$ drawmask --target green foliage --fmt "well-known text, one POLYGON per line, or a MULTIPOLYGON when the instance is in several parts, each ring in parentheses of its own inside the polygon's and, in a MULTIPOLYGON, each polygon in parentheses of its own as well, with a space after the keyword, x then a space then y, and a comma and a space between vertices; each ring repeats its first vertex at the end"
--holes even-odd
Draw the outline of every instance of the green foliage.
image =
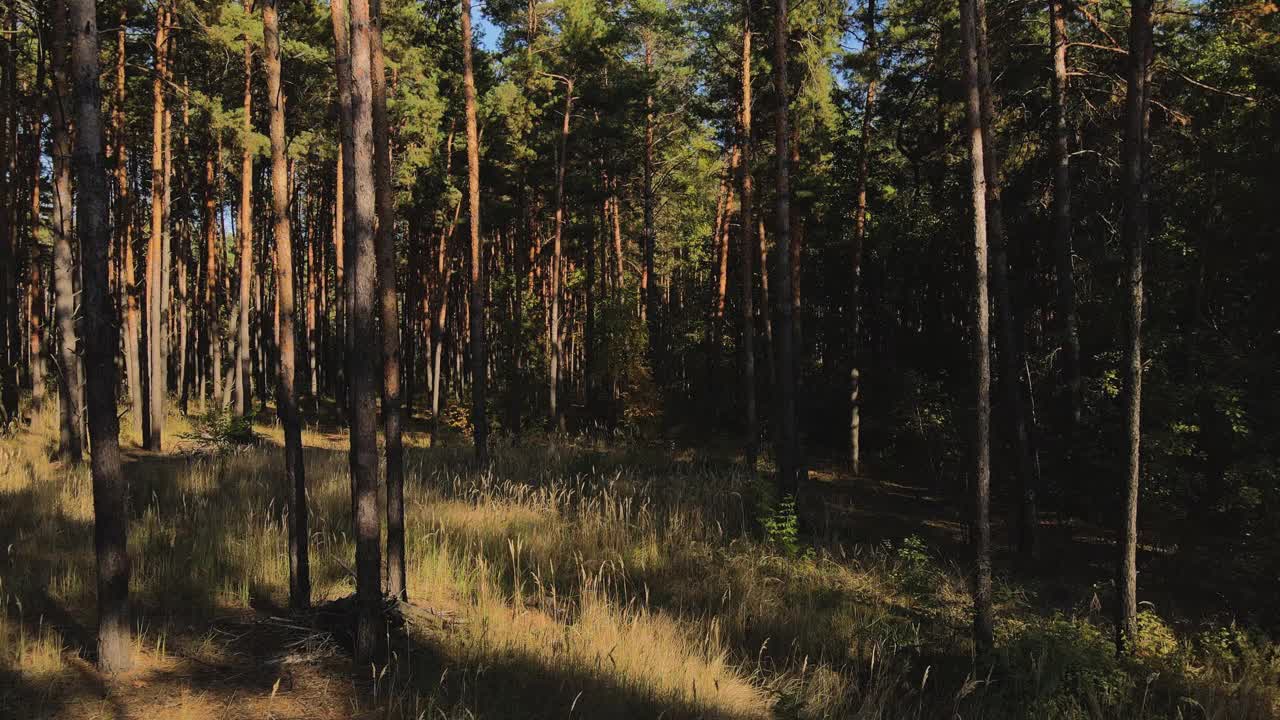
POLYGON ((192 430, 181 435, 182 438, 213 449, 233 449, 253 445, 258 442, 258 436, 254 431, 251 418, 239 416, 222 408, 215 407, 200 415, 194 416, 191 421, 192 430))
POLYGON ((765 508, 760 518, 760 523, 769 542, 785 551, 791 557, 812 553, 812 549, 805 548, 800 541, 798 513, 794 496, 786 495, 772 507, 765 508))

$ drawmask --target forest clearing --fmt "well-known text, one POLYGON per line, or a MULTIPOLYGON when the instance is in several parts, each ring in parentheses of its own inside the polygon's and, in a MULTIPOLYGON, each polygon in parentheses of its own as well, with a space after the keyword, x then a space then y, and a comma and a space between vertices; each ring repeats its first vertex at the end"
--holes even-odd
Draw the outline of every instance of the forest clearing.
POLYGON ((94 0, 2 0, 0 25, 0 720, 342 718, 405 720, 504 718, 1267 720, 1280 717, 1280 309, 1280 6, 1271 0, 489 0, 94 0))

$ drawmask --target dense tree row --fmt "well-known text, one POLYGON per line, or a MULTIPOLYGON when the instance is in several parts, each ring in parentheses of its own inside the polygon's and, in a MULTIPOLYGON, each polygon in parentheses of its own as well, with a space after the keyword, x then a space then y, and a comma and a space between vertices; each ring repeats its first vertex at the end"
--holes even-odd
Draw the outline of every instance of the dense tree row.
MULTIPOLYGON (((1279 33, 1274 5, 1231 0, 1199 2, 862 2, 495 0, 479 23, 471 7, 403 0, 59 0, 4 5, 0 212, 0 400, 6 422, 57 394, 61 459, 74 464, 91 447, 98 530, 102 664, 124 663, 128 570, 118 416, 147 450, 166 447, 166 412, 255 414, 271 402, 284 430, 290 513, 291 604, 310 605, 302 416, 335 413, 350 427, 360 658, 376 657, 384 595, 405 598, 403 428, 418 417, 443 434, 450 404, 471 408, 463 424, 484 463, 491 434, 656 422, 673 432, 690 423, 728 429, 753 472, 768 436, 780 497, 805 499, 809 466, 843 457, 854 473, 905 472, 929 476, 972 517, 977 648, 993 645, 991 495, 1020 555, 1047 557, 1038 532, 1045 512, 1099 522, 1117 529, 1117 646, 1136 633, 1139 506, 1150 503, 1173 522, 1210 527, 1238 570, 1280 577, 1280 431, 1275 266, 1279 33), (386 484, 386 548, 377 494, 386 484)), ((1226 601, 1236 608, 1261 607, 1244 587, 1226 601)))

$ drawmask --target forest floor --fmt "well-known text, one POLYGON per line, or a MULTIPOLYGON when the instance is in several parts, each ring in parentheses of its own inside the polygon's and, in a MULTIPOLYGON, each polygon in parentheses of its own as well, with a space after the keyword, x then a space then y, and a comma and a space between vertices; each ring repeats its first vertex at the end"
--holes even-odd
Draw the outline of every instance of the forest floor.
POLYGON ((47 412, 0 445, 0 718, 217 718, 928 718, 1280 718, 1280 648, 1258 632, 1208 620, 1171 542, 1144 545, 1142 639, 1137 657, 1116 659, 1110 640, 1111 539, 1096 527, 1044 518, 1044 562, 1028 565, 1006 555, 997 559, 997 657, 976 665, 972 656, 961 500, 902 479, 848 477, 835 465, 815 464, 801 511, 805 532, 798 535, 794 514, 770 504, 768 482, 749 475, 723 454, 616 434, 529 437, 496 443, 490 468, 476 469, 461 437, 432 447, 424 427, 413 426, 406 439, 409 604, 398 613, 406 622, 389 631, 386 669, 352 668, 343 601, 353 593, 351 519, 345 433, 321 424, 304 433, 310 509, 314 612, 287 612, 286 503, 279 432, 264 415, 259 443, 241 448, 211 448, 182 417, 171 416, 166 453, 141 452, 126 432, 126 472, 130 480, 136 668, 122 677, 104 678, 93 668, 94 585, 89 471, 50 462, 57 425, 47 412))

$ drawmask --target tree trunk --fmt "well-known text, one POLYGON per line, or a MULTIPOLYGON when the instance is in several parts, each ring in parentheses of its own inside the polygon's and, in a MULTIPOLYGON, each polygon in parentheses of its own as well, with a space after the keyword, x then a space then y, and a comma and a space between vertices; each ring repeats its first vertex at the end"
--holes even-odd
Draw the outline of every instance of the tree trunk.
POLYGON ((775 115, 776 204, 778 305, 779 325, 776 339, 778 371, 777 463, 778 467, 777 487, 779 498, 798 496, 799 465, 796 411, 796 370, 793 304, 790 211, 790 173, 789 87, 787 76, 789 29, 787 0, 778 0, 775 17, 774 79, 777 108, 775 115))
POLYGON ((643 313, 647 330, 650 367, 660 382, 664 377, 662 372, 660 327, 657 316, 658 296, 655 269, 656 237, 653 182, 654 164, 654 140, 653 55, 652 40, 646 31, 643 37, 643 45, 646 81, 643 174, 643 265, 641 283, 643 313))
POLYGON ((401 356, 396 272, 394 198, 391 177, 389 133, 386 106, 386 89, 381 18, 381 0, 372 0, 370 36, 374 162, 376 181, 376 261, 382 337, 383 382, 382 391, 386 465, 388 538, 387 543, 387 590, 389 595, 407 600, 405 570, 404 527, 402 419, 401 356))
POLYGON ((862 391, 861 387, 862 315, 861 275, 866 236, 867 192, 870 162, 872 125, 877 90, 879 57, 877 49, 875 0, 867 0, 866 14, 864 20, 865 48, 871 63, 863 112, 856 206, 855 212, 851 270, 850 305, 851 370, 850 375, 850 469, 855 476, 862 474, 861 431, 861 413, 862 391))
POLYGON ((94 506, 98 612, 98 664, 105 673, 125 671, 131 666, 128 599, 129 565, 127 550, 127 483, 122 473, 118 436, 119 430, 115 404, 117 335, 112 303, 107 286, 110 239, 108 222, 109 188, 103 153, 95 0, 71 0, 72 56, 77 136, 75 146, 75 165, 80 198, 78 213, 79 237, 82 250, 82 278, 89 429, 92 442, 91 467, 94 506))
POLYGON ((163 323, 164 291, 163 285, 164 263, 165 201, 167 176, 165 158, 165 85, 167 78, 168 21, 165 7, 163 3, 157 5, 156 24, 155 66, 152 79, 152 174, 150 232, 146 261, 146 298, 147 348, 145 410, 143 425, 143 445, 148 450, 159 451, 162 447, 165 380, 164 358, 161 350, 165 328, 163 323))
POLYGON ((1080 343, 1077 324, 1076 296, 1072 255, 1072 195, 1069 136, 1066 101, 1068 76, 1066 61, 1067 50, 1066 19, 1069 10, 1065 0, 1049 0, 1051 49, 1053 58, 1052 94, 1054 107, 1053 161, 1054 165, 1053 189, 1054 245, 1058 310, 1062 336, 1063 370, 1066 389, 1069 429, 1073 431, 1080 423, 1082 408, 1082 387, 1080 359, 1080 343))
POLYGON ((1 27, 5 32, 3 51, 5 56, 0 84, 4 88, 3 111, 0 115, 0 158, 3 162, 0 172, 0 425, 17 419, 19 408, 19 366, 22 362, 21 336, 18 310, 21 303, 18 281, 18 261, 21 254, 18 247, 17 217, 18 197, 18 126, 15 60, 17 39, 16 26, 17 7, 7 3, 1 27))
POLYGON ((1130 0, 1131 20, 1129 31, 1128 78, 1125 105, 1125 120, 1121 162, 1124 211, 1122 231, 1125 249, 1127 308, 1123 372, 1126 435, 1127 441, 1124 525, 1118 567, 1120 594, 1117 610, 1116 637, 1117 653, 1132 652, 1137 642, 1137 556, 1138 534, 1137 522, 1140 480, 1142 362, 1143 270, 1143 252, 1148 230, 1148 184, 1150 150, 1147 137, 1150 96, 1150 71, 1152 54, 1152 0, 1130 0))
MULTIPOLYGON (((250 416, 251 401, 250 384, 252 375, 250 361, 250 311, 253 276, 253 211, 252 204, 253 182, 253 157, 248 144, 252 128, 252 46, 247 32, 244 39, 243 61, 244 67, 241 173, 240 203, 237 228, 239 277, 236 359, 235 364, 235 414, 242 417, 250 416)), ((252 0, 244 0, 246 14, 252 13, 252 0)))
POLYGON ((969 136, 975 267, 974 284, 974 344, 976 403, 974 459, 975 463, 972 540, 975 557, 975 574, 973 583, 975 648, 980 657, 990 654, 994 643, 994 617, 992 595, 989 506, 990 460, 990 371, 989 310, 987 268, 987 197, 977 35, 978 0, 960 0, 961 29, 966 90, 966 115, 969 136))
POLYGON ((551 348, 549 390, 550 413, 553 427, 564 430, 564 419, 563 408, 559 398, 560 378, 564 362, 561 323, 562 300, 561 293, 563 271, 562 238, 565 209, 565 195, 564 188, 567 163, 567 148, 573 99, 574 83, 573 78, 562 78, 566 86, 564 110, 560 138, 556 182, 556 199, 552 262, 550 276, 550 342, 551 348))
MULTIPOLYGON (((479 145, 476 111, 476 95, 473 69, 472 46, 471 0, 461 0, 462 15, 461 19, 468 172, 468 194, 470 249, 470 315, 472 394, 472 415, 476 460, 484 465, 488 460, 487 444, 488 426, 486 407, 486 384, 487 352, 485 332, 485 284, 483 248, 481 242, 479 145)), ((559 179, 563 182, 563 169, 559 179)))
MULTIPOLYGON (((752 170, 754 142, 754 131, 752 125, 751 0, 743 0, 742 6, 743 14, 739 134, 742 148, 739 176, 741 200, 740 233, 740 250, 742 342, 742 384, 744 404, 744 457, 749 471, 754 472, 757 464, 759 431, 757 415, 754 342, 755 336, 755 324, 753 308, 753 234, 754 188, 752 170)), ((768 271, 762 265, 762 272, 768 271)))
POLYGON ((59 334, 60 424, 58 456, 65 462, 76 464, 81 462, 83 453, 81 390, 82 382, 80 360, 76 347, 77 341, 74 275, 75 270, 72 247, 72 144, 69 112, 71 99, 68 52, 71 32, 67 25, 67 0, 55 0, 53 12, 53 45, 51 54, 53 66, 53 93, 51 99, 51 114, 54 131, 52 160, 54 192, 53 215, 55 316, 59 334))
POLYGON ((351 95, 353 150, 353 235, 350 239, 351 329, 347 351, 351 372, 351 468, 353 473, 356 546, 357 616, 355 642, 357 663, 364 664, 379 658, 383 631, 380 547, 381 524, 378 512, 378 480, 376 392, 376 359, 365 350, 376 345, 375 307, 376 267, 374 240, 375 196, 370 25, 371 21, 369 0, 351 0, 351 95))
POLYGON ((306 490, 300 425, 296 392, 295 343, 295 309, 288 164, 285 130, 285 98, 281 82, 281 44, 276 0, 265 0, 263 7, 264 42, 264 63, 267 79, 267 99, 270 111, 270 136, 272 163, 271 179, 276 259, 276 297, 279 304, 279 355, 276 403, 285 438, 285 482, 293 492, 289 515, 290 607, 296 611, 310 607, 310 588, 308 547, 309 541, 306 490))

